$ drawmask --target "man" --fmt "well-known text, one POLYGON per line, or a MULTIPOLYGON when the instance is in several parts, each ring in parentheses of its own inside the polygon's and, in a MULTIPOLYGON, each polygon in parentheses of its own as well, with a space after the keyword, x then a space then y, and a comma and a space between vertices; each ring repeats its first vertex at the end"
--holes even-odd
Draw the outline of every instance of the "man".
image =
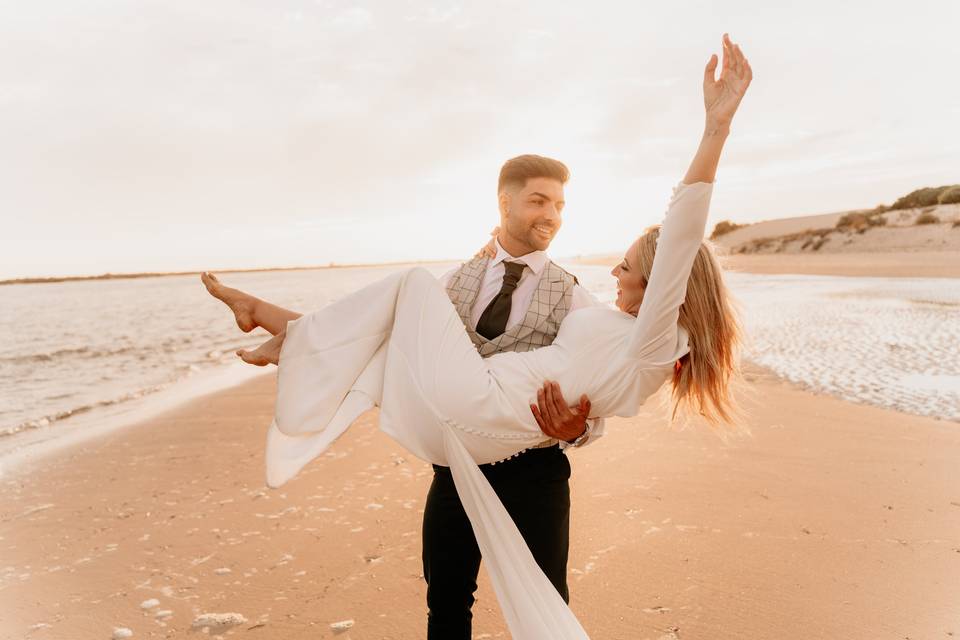
MULTIPOLYGON (((504 351, 525 351, 552 344, 565 315, 578 308, 602 304, 577 283, 576 278, 553 263, 545 252, 561 225, 565 184, 569 178, 568 168, 559 161, 536 155, 523 155, 508 160, 501 169, 497 190, 501 222, 497 235, 487 251, 446 274, 442 280, 480 354, 485 357, 504 351)), ((504 462, 479 466, 520 530, 536 561, 564 599, 569 602, 566 574, 569 543, 569 464, 563 450, 591 442, 603 433, 603 420, 588 420, 590 402, 585 396, 574 410, 567 407, 558 387, 547 381, 531 409, 545 434, 543 442, 504 462)), ((423 524, 423 568, 427 586, 428 640, 471 639, 472 611, 481 555, 448 467, 434 465, 435 475, 426 500, 423 524)))

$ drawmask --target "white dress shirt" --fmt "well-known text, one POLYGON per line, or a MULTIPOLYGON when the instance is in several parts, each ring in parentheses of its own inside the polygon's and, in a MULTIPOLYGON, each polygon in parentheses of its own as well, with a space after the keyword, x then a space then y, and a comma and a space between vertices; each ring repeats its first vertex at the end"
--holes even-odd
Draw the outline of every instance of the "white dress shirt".
MULTIPOLYGON (((535 251, 515 258, 503 248, 498 239, 494 239, 497 254, 489 262, 483 277, 478 295, 472 307, 469 320, 471 329, 475 330, 482 313, 502 288, 505 271, 504 261, 522 263, 526 265, 516 288, 511 296, 511 309, 506 326, 507 330, 522 320, 527 311, 543 271, 550 259, 544 251, 535 251)), ((570 312, 587 307, 607 307, 581 285, 575 284, 572 293, 570 312)), ((588 444, 603 435, 605 421, 601 418, 593 418, 588 420, 587 426, 590 436, 583 444, 588 444)), ((461 267, 455 267, 443 275, 440 280, 444 287, 448 285, 452 277, 461 267)), ((560 445, 564 450, 570 444, 561 440, 560 445)))

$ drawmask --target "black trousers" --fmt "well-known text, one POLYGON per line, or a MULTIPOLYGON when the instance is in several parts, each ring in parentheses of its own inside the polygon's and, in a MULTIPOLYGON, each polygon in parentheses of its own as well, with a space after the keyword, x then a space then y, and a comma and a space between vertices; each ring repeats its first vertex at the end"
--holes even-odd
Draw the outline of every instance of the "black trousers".
MULTIPOLYGON (((435 474, 426 501, 423 524, 423 573, 427 584, 428 640, 470 640, 472 631, 472 612, 481 556, 473 531, 461 504, 449 467, 434 465, 435 474)), ((514 458, 492 465, 479 466, 516 524, 536 561, 564 599, 570 602, 566 578, 569 544, 570 495, 569 491, 570 463, 558 446, 529 450, 514 458)))

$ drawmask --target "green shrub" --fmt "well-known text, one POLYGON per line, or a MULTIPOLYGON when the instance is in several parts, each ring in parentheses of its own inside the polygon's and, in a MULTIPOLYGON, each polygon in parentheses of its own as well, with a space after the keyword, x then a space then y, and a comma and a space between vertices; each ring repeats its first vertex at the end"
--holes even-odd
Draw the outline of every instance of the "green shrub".
POLYGON ((931 213, 924 213, 917 217, 914 223, 915 225, 936 224, 940 222, 940 219, 935 215, 931 213))
POLYGON ((711 241, 721 236, 748 225, 734 223, 728 220, 724 220, 716 224, 710 236, 711 241))
POLYGON ((948 185, 939 187, 928 187, 915 190, 897 200, 890 208, 893 209, 906 209, 933 205, 938 204, 938 200, 941 193, 957 185, 948 185))
POLYGON ((867 215, 861 212, 852 212, 844 215, 837 221, 836 226, 837 229, 859 229, 867 226, 868 222, 867 215))
POLYGON ((956 185, 945 190, 939 195, 938 202, 941 204, 947 204, 960 203, 960 185, 956 185))

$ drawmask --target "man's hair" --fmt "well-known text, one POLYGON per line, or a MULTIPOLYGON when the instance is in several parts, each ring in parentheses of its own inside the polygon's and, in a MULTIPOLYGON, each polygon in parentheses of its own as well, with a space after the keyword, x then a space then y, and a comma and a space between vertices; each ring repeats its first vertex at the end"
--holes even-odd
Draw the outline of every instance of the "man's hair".
POLYGON ((522 189, 529 178, 553 178, 564 184, 569 180, 570 175, 569 170, 565 164, 552 158, 531 154, 525 154, 510 159, 502 166, 499 177, 497 194, 501 193, 505 187, 514 187, 522 189))

